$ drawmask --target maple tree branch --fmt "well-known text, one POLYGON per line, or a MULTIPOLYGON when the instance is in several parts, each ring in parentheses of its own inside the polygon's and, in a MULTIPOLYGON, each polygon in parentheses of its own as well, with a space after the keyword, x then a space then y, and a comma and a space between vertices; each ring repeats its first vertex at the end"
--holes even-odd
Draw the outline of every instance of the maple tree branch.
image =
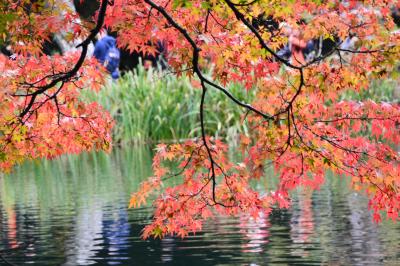
POLYGON ((200 115, 201 131, 203 143, 206 149, 210 162, 210 169, 211 173, 210 180, 212 180, 212 199, 215 205, 219 205, 225 207, 230 207, 218 201, 217 202, 216 195, 216 177, 215 168, 216 166, 220 168, 222 172, 222 170, 219 166, 214 160, 212 153, 212 151, 207 142, 207 139, 205 131, 204 110, 204 105, 207 88, 204 82, 205 81, 201 81, 202 91, 202 93, 200 105, 200 115))
MULTIPOLYGON (((209 13, 210 15, 216 23, 218 25, 222 28, 226 30, 227 29, 226 25, 224 25, 220 22, 219 22, 215 16, 213 14, 211 10, 209 10, 209 13)), ((211 36, 213 36, 212 34, 211 36)))
MULTIPOLYGON (((43 95, 44 93, 47 97, 44 101, 40 102, 36 108, 32 109, 33 107, 33 105, 29 107, 29 110, 27 114, 29 113, 29 114, 24 121, 22 117, 21 120, 23 124, 27 121, 29 120, 29 119, 35 111, 39 110, 41 107, 49 101, 53 99, 57 100, 57 95, 59 94, 63 87, 65 83, 65 81, 62 81, 61 84, 57 90, 53 95, 49 95, 44 92, 43 95)), ((57 105, 57 108, 59 111, 58 107, 57 105)), ((29 102, 32 103, 32 102, 33 101, 29 102)))
POLYGON ((247 26, 251 32, 255 35, 263 49, 264 49, 270 53, 273 57, 285 65, 293 69, 299 70, 303 68, 292 64, 288 61, 282 58, 267 45, 262 37, 256 28, 252 25, 250 21, 247 20, 243 14, 239 11, 234 3, 229 0, 224 0, 225 2, 228 6, 234 13, 237 19, 247 26))
MULTIPOLYGON (((345 49, 340 48, 338 44, 324 56, 320 56, 309 62, 305 64, 298 66, 294 65, 287 60, 281 57, 268 46, 259 32, 252 24, 250 21, 245 18, 244 14, 241 13, 237 7, 243 5, 236 4, 229 0, 224 0, 228 6, 234 13, 237 19, 247 26, 251 32, 255 35, 263 49, 269 52, 274 58, 288 67, 293 68, 291 69, 301 70, 315 63, 323 60, 330 56, 335 52, 341 52, 339 51, 346 52, 356 54, 367 54, 379 52, 383 52, 383 50, 365 50, 365 51, 345 49)), ((256 0, 251 2, 256 2, 256 0)))
MULTIPOLYGON (((312 152, 316 153, 327 161, 327 163, 331 164, 340 170, 352 176, 356 176, 360 178, 367 178, 368 181, 377 188, 384 194, 389 196, 387 192, 369 178, 357 173, 360 170, 357 167, 349 165, 342 161, 343 166, 347 167, 349 169, 346 169, 340 166, 337 162, 336 163, 333 159, 329 158, 320 151, 306 143, 305 142, 296 125, 294 121, 294 115, 292 111, 292 118, 296 134, 297 134, 302 145, 308 150, 312 152), (356 172, 352 172, 349 168, 356 172)), ((354 156, 358 153, 369 157, 374 158, 382 162, 387 163, 387 162, 369 154, 369 153, 352 150, 342 146, 338 145, 333 145, 337 143, 330 141, 330 140, 319 135, 312 131, 313 134, 332 145, 339 149, 344 151, 350 154, 357 160, 357 162, 362 164, 370 171, 375 170, 367 166, 365 162, 359 160, 354 156)), ((306 129, 311 130, 307 126, 306 129)))
POLYGON ((162 79, 166 77, 167 75, 174 74, 179 74, 177 75, 184 73, 184 72, 193 71, 193 67, 188 67, 180 70, 172 71, 173 70, 165 71, 165 72, 161 77, 162 79))
POLYGON ((203 145, 202 145, 197 149, 193 150, 189 156, 189 157, 186 161, 184 166, 183 166, 179 172, 174 173, 162 178, 163 182, 164 181, 170 178, 175 177, 182 175, 185 170, 186 170, 190 163, 192 159, 195 152, 197 151, 197 154, 199 154, 199 150, 201 149, 203 145))
POLYGON ((177 30, 178 30, 189 43, 192 47, 193 51, 192 60, 193 70, 196 74, 200 80, 200 81, 213 87, 222 92, 230 99, 235 103, 240 106, 244 108, 248 109, 263 117, 263 118, 271 120, 273 117, 264 113, 250 105, 239 100, 226 89, 219 85, 206 78, 201 71, 198 64, 200 57, 200 53, 201 49, 197 45, 186 30, 175 21, 168 13, 163 7, 159 6, 150 0, 145 0, 145 2, 162 14, 167 21, 177 30))
POLYGON ((204 29, 204 33, 207 33, 208 29, 208 21, 210 13, 210 9, 207 10, 207 16, 206 14, 204 29))
POLYGON ((243 7, 245 6, 249 6, 259 1, 260 0, 253 0, 253 1, 246 3, 233 3, 233 2, 231 3, 235 6, 239 6, 243 7))
POLYGON ((177 30, 178 30, 189 43, 192 47, 193 52, 192 57, 193 72, 197 75, 200 80, 202 88, 202 93, 200 107, 200 118, 202 139, 205 147, 207 151, 210 162, 211 177, 212 183, 212 195, 213 201, 216 205, 220 205, 226 207, 223 203, 218 202, 215 195, 216 185, 215 162, 213 158, 212 152, 208 144, 205 132, 204 111, 204 103, 207 90, 206 84, 211 86, 224 93, 229 98, 238 105, 252 111, 257 114, 268 120, 274 119, 273 117, 264 113, 250 105, 240 101, 235 97, 227 90, 221 86, 213 82, 205 77, 200 69, 199 64, 200 53, 201 49, 197 45, 186 30, 173 19, 163 7, 159 6, 150 0, 145 0, 146 3, 163 15, 166 20, 177 30))
POLYGON ((369 54, 373 53, 384 52, 384 50, 355 50, 345 49, 337 47, 333 48, 338 51, 351 53, 356 54, 369 54))
POLYGON ((216 202, 215 191, 216 186, 215 163, 209 146, 208 145, 206 137, 205 129, 204 114, 204 105, 207 88, 204 83, 204 81, 201 82, 202 89, 202 93, 200 105, 200 113, 201 133, 204 145, 208 154, 211 166, 210 165, 211 169, 212 189, 212 193, 213 201, 216 202))
POLYGON ((57 97, 54 97, 54 100, 57 111, 57 124, 60 125, 60 117, 61 113, 59 103, 57 97))
POLYGON ((80 56, 74 67, 67 72, 62 73, 58 73, 51 75, 46 76, 45 78, 52 78, 51 82, 45 85, 38 87, 32 85, 44 80, 44 77, 38 81, 33 83, 24 84, 32 88, 39 88, 32 93, 21 96, 32 96, 28 104, 21 112, 19 116, 22 119, 31 109, 38 95, 42 94, 49 89, 55 86, 60 82, 66 82, 76 75, 83 64, 85 60, 88 51, 88 47, 91 42, 99 32, 103 26, 106 12, 109 1, 107 0, 102 0, 99 10, 96 26, 90 33, 86 39, 75 47, 77 48, 82 47, 80 56))
MULTIPOLYGON (((188 197, 181 203, 181 210, 183 206, 185 206, 186 203, 191 199, 201 194, 203 191, 208 185, 210 183, 211 179, 208 179, 208 180, 196 193, 188 195, 186 194, 182 194, 178 196, 188 197)), ((175 212, 177 212, 176 210, 175 212)))
POLYGON ((382 117, 371 117, 367 116, 357 117, 352 117, 347 115, 344 117, 340 117, 335 119, 327 120, 322 120, 324 119, 318 120, 314 120, 314 124, 317 123, 331 123, 348 120, 357 120, 363 121, 382 120, 389 120, 395 122, 396 122, 395 118, 400 118, 400 116, 382 117))
POLYGON ((364 155, 368 157, 376 159, 384 163, 388 163, 384 159, 380 159, 379 157, 372 155, 364 151, 357 150, 348 148, 341 145, 333 140, 329 139, 329 138, 319 134, 315 132, 310 128, 306 125, 304 125, 304 128, 308 130, 315 136, 328 143, 332 146, 338 149, 346 152, 350 154, 357 154, 364 155))
MULTIPOLYGON (((277 113, 272 116, 274 118, 281 114, 288 113, 288 127, 289 131, 287 143, 288 144, 284 150, 283 153, 286 151, 289 146, 290 142, 290 112, 293 111, 292 105, 296 99, 300 94, 305 83, 304 77, 304 73, 303 69, 309 65, 300 66, 296 66, 292 64, 286 60, 281 57, 276 53, 267 45, 262 37, 258 31, 245 17, 237 8, 235 4, 229 0, 224 0, 228 6, 234 13, 237 19, 247 26, 251 32, 255 35, 259 42, 262 47, 271 54, 274 58, 290 68, 298 70, 300 74, 300 83, 297 89, 295 94, 289 102, 285 109, 277 113)), ((310 63, 310 65, 318 61, 317 60, 310 63)), ((323 57, 318 59, 321 60, 326 57, 323 57)), ((293 119, 293 123, 295 122, 293 119)))

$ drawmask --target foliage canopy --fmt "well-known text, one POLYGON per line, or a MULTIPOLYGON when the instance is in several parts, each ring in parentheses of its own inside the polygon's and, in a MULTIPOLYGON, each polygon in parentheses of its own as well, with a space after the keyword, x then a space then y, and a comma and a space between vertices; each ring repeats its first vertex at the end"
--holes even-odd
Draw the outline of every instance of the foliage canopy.
POLYGON ((381 210, 394 220, 399 218, 400 200, 400 177, 399 154, 394 148, 400 141, 399 128, 400 110, 398 105, 385 102, 378 103, 371 100, 361 102, 340 100, 342 94, 351 91, 357 93, 367 89, 374 79, 396 78, 396 66, 400 53, 400 34, 394 31, 395 27, 388 7, 399 5, 397 1, 330 1, 198 0, 102 0, 94 22, 77 23, 78 15, 61 1, 1 0, 0 34, 18 55, 15 61, 1 57, 0 98, 0 167, 5 170, 26 159, 49 157, 96 148, 106 150, 110 148, 110 131, 113 122, 97 103, 83 103, 79 98, 80 89, 88 87, 97 91, 104 80, 101 68, 92 60, 86 58, 89 44, 104 25, 119 34, 118 45, 127 49, 152 54, 156 53, 155 42, 164 42, 168 48, 168 62, 174 72, 194 78, 202 92, 199 110, 201 133, 198 139, 179 144, 159 145, 153 163, 154 175, 141 185, 140 190, 132 195, 130 205, 135 207, 144 203, 151 194, 156 193, 154 220, 144 231, 143 236, 161 237, 170 234, 186 235, 201 229, 202 222, 217 212, 231 215, 246 213, 254 217, 270 211, 273 206, 286 207, 290 205, 289 191, 300 186, 316 189, 323 183, 326 170, 351 177, 354 188, 366 190, 375 219, 381 220, 381 210), (241 137, 242 162, 234 163, 228 159, 228 146, 220 140, 205 135, 204 109, 208 90, 218 90, 244 110, 244 118, 250 126, 249 135, 241 137), (327 51, 306 62, 282 58, 278 52, 290 39, 291 32, 298 32, 303 40, 322 39, 339 40, 327 51), (67 32, 66 36, 71 40, 81 40, 77 52, 64 55, 46 56, 41 53, 42 42, 56 32, 67 32), (250 187, 250 182, 261 177, 267 164, 273 166, 280 179, 277 189, 265 188, 265 194, 250 187), (253 103, 239 101, 225 86, 230 81, 241 82, 246 90, 255 89, 257 96, 253 103), (340 43, 350 36, 356 36, 357 41, 352 48, 344 48, 340 43), (177 186, 164 188, 163 181, 170 178, 177 178, 177 186), (204 69, 213 69, 212 76, 204 75, 204 69))

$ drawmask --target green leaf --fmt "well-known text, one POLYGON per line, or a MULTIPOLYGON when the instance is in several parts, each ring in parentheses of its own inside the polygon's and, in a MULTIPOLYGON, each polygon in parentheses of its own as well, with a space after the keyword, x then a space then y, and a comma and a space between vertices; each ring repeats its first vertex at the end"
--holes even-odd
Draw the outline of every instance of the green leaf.
POLYGON ((176 8, 188 7, 187 8, 192 6, 192 2, 189 0, 174 0, 173 2, 173 6, 174 10, 176 8))
POLYGON ((323 161, 323 163, 329 165, 327 166, 331 166, 331 162, 328 158, 324 158, 323 161))

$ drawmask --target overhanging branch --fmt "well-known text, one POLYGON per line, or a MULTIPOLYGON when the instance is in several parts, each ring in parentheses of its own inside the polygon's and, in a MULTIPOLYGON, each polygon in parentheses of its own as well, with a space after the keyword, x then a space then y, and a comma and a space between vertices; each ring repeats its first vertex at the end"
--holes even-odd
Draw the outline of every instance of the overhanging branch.
POLYGON ((102 0, 99 10, 96 26, 90 33, 88 37, 81 43, 77 47, 77 48, 81 47, 82 48, 80 56, 78 60, 72 69, 66 72, 62 73, 58 73, 51 75, 45 77, 52 79, 48 84, 41 86, 36 86, 37 82, 23 84, 29 88, 36 88, 37 90, 31 93, 24 95, 17 95, 20 96, 31 96, 29 102, 19 115, 20 119, 23 119, 28 113, 31 109, 34 104, 36 99, 38 95, 42 94, 51 88, 55 86, 60 82, 67 82, 76 75, 83 64, 87 55, 88 47, 91 42, 99 32, 103 26, 106 12, 108 3, 109 4, 108 0, 102 0))

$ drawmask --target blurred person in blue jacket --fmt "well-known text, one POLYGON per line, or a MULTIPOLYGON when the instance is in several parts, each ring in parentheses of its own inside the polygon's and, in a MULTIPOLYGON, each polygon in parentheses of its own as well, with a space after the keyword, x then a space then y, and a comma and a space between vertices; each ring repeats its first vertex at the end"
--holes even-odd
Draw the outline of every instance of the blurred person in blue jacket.
POLYGON ((94 51, 93 55, 101 64, 105 66, 107 70, 111 75, 113 79, 118 79, 120 75, 119 70, 120 56, 120 52, 116 45, 116 39, 113 37, 103 33, 104 37, 100 37, 98 42, 96 42, 94 51))

